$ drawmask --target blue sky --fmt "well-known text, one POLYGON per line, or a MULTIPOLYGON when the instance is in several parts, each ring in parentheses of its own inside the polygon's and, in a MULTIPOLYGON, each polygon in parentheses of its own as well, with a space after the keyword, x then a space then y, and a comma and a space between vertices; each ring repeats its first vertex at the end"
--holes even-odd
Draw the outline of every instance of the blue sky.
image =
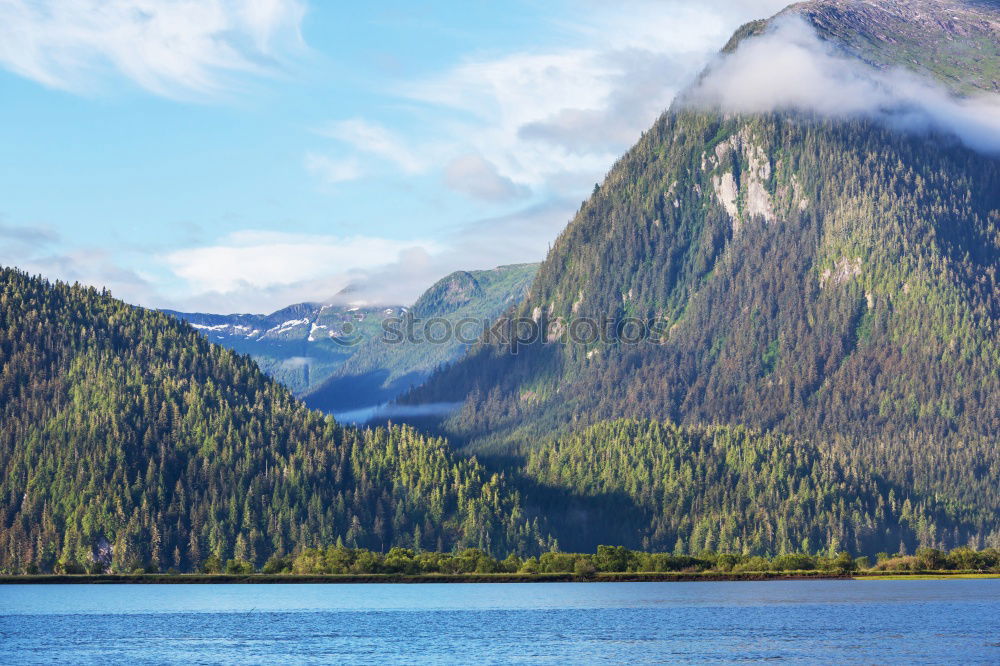
POLYGON ((297 0, 0 0, 0 263, 57 278, 110 287, 117 296, 141 305, 210 311, 268 311, 302 300, 328 300, 348 283, 360 286, 353 299, 404 304, 449 271, 540 259, 589 190, 742 22, 780 10, 782 3, 765 0, 574 2, 487 1, 346 3, 297 0))

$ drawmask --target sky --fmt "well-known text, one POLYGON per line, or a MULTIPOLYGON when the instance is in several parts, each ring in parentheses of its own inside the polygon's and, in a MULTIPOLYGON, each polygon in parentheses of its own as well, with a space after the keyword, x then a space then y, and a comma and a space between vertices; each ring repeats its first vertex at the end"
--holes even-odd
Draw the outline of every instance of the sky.
POLYGON ((215 312, 269 312, 300 301, 329 301, 351 284, 351 301, 405 305, 450 271, 540 260, 595 184, 696 75, 742 22, 774 14, 786 3, 769 0, 675 0, 419 1, 356 3, 325 0, 0 0, 0 263, 47 277, 109 288, 119 299, 149 307, 215 312))

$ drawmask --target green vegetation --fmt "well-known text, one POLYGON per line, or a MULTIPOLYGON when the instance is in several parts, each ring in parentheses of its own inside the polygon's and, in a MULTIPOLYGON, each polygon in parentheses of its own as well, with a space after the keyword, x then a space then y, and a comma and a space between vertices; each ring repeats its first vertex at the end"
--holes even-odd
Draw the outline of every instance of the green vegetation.
MULTIPOLYGON (((210 344, 189 327, 162 314, 131 307, 93 289, 46 282, 6 268, 0 272, 0 394, 4 395, 0 441, 0 571, 9 573, 191 571, 239 576, 253 572, 338 573, 571 573, 576 576, 615 571, 771 571, 769 567, 826 568, 839 551, 912 550, 949 538, 977 542, 982 514, 906 489, 851 463, 853 458, 785 436, 737 427, 678 426, 645 420, 620 420, 523 445, 524 462, 511 465, 507 473, 492 473, 473 459, 454 458, 443 440, 428 438, 405 426, 358 431, 305 408, 243 357, 210 344), (612 536, 615 542, 670 551, 646 555, 602 548, 593 556, 560 554, 549 533, 571 548, 590 548, 612 536), (728 552, 710 564, 709 550, 728 552)), ((992 556, 959 549, 946 557, 925 549, 914 555, 878 559, 880 571, 946 569, 953 560, 962 569, 993 568, 992 556)))
MULTIPOLYGON (((515 318, 537 320, 550 333, 581 317, 617 325, 632 317, 659 327, 663 337, 641 344, 601 343, 520 345, 484 340, 405 398, 413 403, 464 402, 440 427, 468 458, 410 427, 353 430, 309 409, 260 372, 251 359, 210 344, 189 327, 160 313, 129 307, 96 290, 45 282, 8 269, 0 277, 0 572, 198 570, 214 576, 291 571, 301 575, 513 575, 606 576, 622 572, 852 571, 869 565, 841 553, 898 552, 878 559, 872 571, 886 575, 935 570, 994 570, 1000 541, 1000 160, 970 150, 948 135, 904 133, 868 118, 837 119, 794 113, 727 115, 677 106, 662 116, 587 199, 535 275, 533 266, 448 276, 414 306, 414 317, 490 317, 509 307, 508 329, 515 318), (574 555, 606 542, 633 548, 574 555)), ((881 67, 906 62, 964 89, 985 87, 998 62, 997 50, 951 37, 969 18, 952 0, 934 3, 954 15, 941 25, 933 11, 914 20, 916 32, 892 28, 902 3, 854 3, 841 14, 826 0, 800 6, 824 35, 881 67), (913 62, 913 46, 926 37, 932 57, 913 62), (900 38, 867 43, 883 30, 900 38)), ((363 344, 339 376, 309 398, 327 409, 349 392, 362 405, 380 401, 461 352, 460 346, 383 345, 363 344)), ((748 24, 737 40, 765 28, 748 24)))
MULTIPOLYGON (((500 327, 510 330, 518 319, 535 318, 550 332, 575 319, 610 320, 608 330, 634 317, 666 333, 644 344, 563 344, 556 341, 518 346, 487 339, 404 398, 411 403, 462 401, 462 407, 437 427, 458 446, 520 474, 527 511, 547 514, 562 545, 580 549, 607 542, 690 553, 707 546, 770 553, 828 545, 858 551, 1000 546, 1000 411, 1000 162, 942 134, 907 132, 869 117, 835 118, 796 112, 737 115, 687 107, 681 99, 619 160, 554 244, 524 301, 500 327)), ((817 0, 790 7, 839 49, 878 67, 906 66, 960 91, 994 90, 1000 55, 988 21, 996 19, 995 4, 951 1, 862 3, 817 0)), ((726 50, 769 26, 762 20, 741 27, 726 50)))
MULTIPOLYGON (((696 557, 666 553, 653 553, 629 550, 623 547, 602 545, 592 554, 551 551, 525 558, 512 554, 503 559, 497 559, 478 549, 459 550, 453 553, 423 552, 397 547, 384 554, 335 546, 307 550, 294 557, 274 558, 264 566, 261 573, 322 574, 494 574, 499 573, 540 574, 556 574, 567 573, 586 578, 598 573, 735 572, 823 571, 833 573, 849 573, 857 570, 859 564, 849 553, 843 552, 831 557, 789 554, 773 557, 720 554, 707 550, 696 557)), ((996 551, 982 553, 983 561, 995 561, 996 551)))
POLYGON ((946 138, 901 134, 863 120, 839 121, 769 115, 722 122, 711 113, 676 111, 666 115, 615 168, 556 243, 533 284, 531 298, 516 311, 524 318, 539 310, 547 322, 578 317, 622 319, 627 308, 641 319, 670 323, 665 344, 608 345, 595 354, 580 345, 539 344, 522 348, 515 357, 504 345, 483 345, 409 397, 413 401, 441 402, 468 399, 468 407, 449 424, 449 432, 463 439, 502 439, 495 433, 535 421, 531 436, 564 423, 640 415, 686 422, 720 422, 780 429, 806 437, 979 442, 1000 431, 993 408, 1000 398, 996 267, 1000 261, 1000 167, 995 159, 981 156, 946 138), (770 202, 775 219, 731 219, 713 191, 713 177, 728 170, 734 153, 765 159, 777 192, 770 202), (722 125, 730 138, 722 160, 704 147, 722 125), (667 201, 671 189, 680 200, 678 208, 667 201), (527 389, 541 399, 522 400, 527 389))
MULTIPOLYGON (((198 575, 182 577, 195 582, 223 582, 263 576, 273 580, 314 581, 326 576, 338 577, 348 582, 432 581, 453 579, 471 582, 490 582, 548 580, 584 580, 759 579, 761 574, 803 576, 860 576, 886 578, 948 575, 952 577, 993 576, 1000 574, 1000 551, 961 549, 948 553, 922 548, 914 557, 882 555, 874 568, 867 557, 856 558, 846 551, 827 556, 791 553, 772 557, 752 556, 704 551, 696 557, 628 550, 622 547, 601 545, 592 553, 567 553, 551 551, 525 559, 513 554, 503 559, 494 558, 479 549, 466 549, 448 553, 420 551, 395 546, 386 553, 335 546, 308 549, 295 556, 274 556, 258 571, 248 561, 230 560, 224 568, 212 561, 198 575), (673 576, 658 577, 653 574, 686 574, 686 579, 673 576), (908 562, 906 566, 898 565, 902 559, 908 562)), ((122 574, 126 579, 153 582, 163 581, 163 575, 147 574, 122 574)), ((114 582, 115 578, 100 574, 88 574, 104 582, 114 582)), ((83 571, 62 571, 64 575, 83 576, 83 571)), ((17 582, 22 577, 0 578, 0 582, 17 582)), ((172 570, 167 576, 177 576, 178 572, 172 570)))
POLYGON ((536 522, 525 517, 518 495, 502 475, 489 473, 478 462, 453 458, 443 440, 428 438, 405 426, 362 431, 343 427, 294 400, 289 391, 264 376, 250 359, 209 343, 192 328, 164 314, 126 305, 95 289, 43 281, 14 270, 0 270, 0 572, 95 570, 195 570, 234 560, 261 566, 271 555, 333 542, 382 550, 397 545, 430 548, 477 547, 489 552, 529 552, 546 546, 536 522))
MULTIPOLYGON (((568 498, 548 505, 545 510, 563 546, 588 547, 591 541, 611 537, 622 543, 686 554, 710 550, 755 554, 763 553, 814 552, 821 548, 867 553, 934 543, 944 524, 954 529, 959 541, 977 533, 971 518, 932 498, 917 495, 872 473, 869 468, 784 435, 734 427, 679 426, 646 420, 622 420, 597 424, 573 434, 549 439, 527 449, 522 476, 543 488, 566 490, 568 498)), ((529 499, 537 499, 540 492, 524 492, 529 499)))
POLYGON ((961 571, 968 572, 987 572, 1000 573, 1000 551, 993 549, 979 551, 966 547, 947 552, 930 548, 919 548, 914 555, 879 553, 873 570, 884 572, 961 571))

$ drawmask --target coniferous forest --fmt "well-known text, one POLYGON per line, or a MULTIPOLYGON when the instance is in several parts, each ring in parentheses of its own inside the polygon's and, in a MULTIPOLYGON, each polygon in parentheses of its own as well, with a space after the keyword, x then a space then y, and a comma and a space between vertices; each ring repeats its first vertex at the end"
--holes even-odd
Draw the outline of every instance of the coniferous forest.
MULTIPOLYGON (((820 466, 841 465, 851 478, 876 479, 919 502, 933 496, 941 508, 972 521, 959 524, 933 510, 924 515, 918 544, 950 547, 997 539, 1000 376, 998 269, 1000 265, 1000 169, 997 162, 946 137, 900 133, 865 119, 846 121, 787 115, 736 117, 678 109, 667 114, 611 172, 556 243, 524 302, 500 327, 536 319, 549 339, 512 350, 508 340, 485 340, 461 361, 443 370, 407 398, 413 401, 464 401, 462 408, 441 425, 441 432, 475 452, 494 456, 522 455, 553 432, 569 435, 600 421, 624 417, 751 428, 790 436, 815 448, 820 466), (666 333, 629 345, 614 339, 584 344, 565 342, 567 323, 581 319, 643 322, 666 333), (714 188, 730 177, 739 189, 728 210, 714 188)), ((895 519, 879 517, 875 531, 888 537, 895 519)))
POLYGON ((259 565, 273 555, 336 542, 383 551, 392 545, 443 550, 468 546, 496 552, 538 550, 546 545, 536 526, 524 516, 517 493, 502 475, 491 474, 475 461, 453 457, 443 440, 426 437, 405 426, 362 431, 343 427, 293 399, 288 390, 264 376, 248 358, 206 342, 194 329, 166 315, 129 306, 91 288, 49 282, 4 268, 0 272, 0 467, 0 569, 11 571, 93 564, 125 572, 138 568, 196 570, 209 558, 246 560, 259 565))
MULTIPOLYGON (((523 566, 577 567, 562 551, 597 554, 582 566, 606 572, 599 545, 663 555, 641 566, 716 567, 723 552, 731 569, 758 558, 805 557, 818 567, 844 552, 880 558, 886 569, 993 562, 1000 534, 1000 159, 932 124, 914 127, 874 113, 840 117, 817 110, 723 111, 683 94, 598 183, 541 263, 490 276, 459 273, 439 282, 418 305, 418 314, 481 314, 514 304, 457 362, 442 365, 458 348, 400 347, 390 356, 373 343, 311 397, 317 406, 359 390, 363 378, 386 397, 437 370, 401 399, 411 404, 461 404, 442 421, 353 428, 308 407, 244 356, 211 343, 182 321, 115 300, 109 293, 0 268, 0 572, 219 570, 366 571, 521 570, 523 566), (577 321, 595 322, 600 333, 583 342, 572 335, 577 321), (519 338, 525 322, 543 333, 527 343, 519 338), (645 333, 627 342, 620 333, 627 322, 645 333)), ((877 69, 908 65, 954 92, 993 92, 997 45, 977 50, 975 68, 960 71, 951 34, 866 3, 810 2, 797 8, 824 37, 877 69), (887 26, 898 30, 892 43, 871 36, 887 26)), ((971 3, 972 20, 950 28, 978 34, 990 3, 971 3)), ((725 52, 769 28, 763 20, 740 29, 725 52)))

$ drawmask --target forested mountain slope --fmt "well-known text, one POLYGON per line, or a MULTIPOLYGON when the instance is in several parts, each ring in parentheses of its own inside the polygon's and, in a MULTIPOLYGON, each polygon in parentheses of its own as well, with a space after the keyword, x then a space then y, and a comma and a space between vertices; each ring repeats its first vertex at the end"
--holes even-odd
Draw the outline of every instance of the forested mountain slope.
POLYGON ((666 116, 618 166, 555 245, 519 314, 547 325, 572 319, 665 321, 664 339, 636 344, 535 344, 510 355, 504 346, 484 346, 442 376, 442 398, 450 397, 447 385, 507 398, 515 416, 537 410, 548 400, 586 404, 588 413, 638 412, 685 420, 723 420, 769 427, 781 425, 801 433, 832 432, 865 435, 916 430, 937 437, 961 436, 968 439, 1000 432, 995 399, 998 395, 997 346, 1000 173, 996 159, 984 157, 949 140, 896 133, 869 122, 784 118, 778 115, 722 120, 710 114, 683 112, 666 116), (725 199, 725 182, 741 189, 725 199), (772 165, 764 155, 782 155, 772 165))
POLYGON ((537 271, 538 264, 518 264, 498 267, 491 270, 461 271, 450 274, 433 285, 400 317, 384 320, 386 326, 359 337, 359 343, 350 356, 327 380, 304 394, 303 398, 309 406, 332 413, 388 402, 425 379, 439 366, 459 359, 466 350, 501 313, 522 301, 537 271))
POLYGON ((427 438, 405 427, 360 431, 342 426, 295 401, 288 390, 262 374, 250 359, 212 344, 187 325, 167 315, 130 306, 94 289, 48 282, 11 269, 0 269, 0 571, 90 565, 95 560, 123 572, 139 567, 194 569, 210 557, 246 559, 259 565, 271 554, 342 541, 380 550, 396 545, 449 549, 457 545, 479 546, 497 552, 539 549, 538 530, 524 518, 518 495, 501 476, 488 474, 477 462, 452 458, 443 441, 427 438))
MULTIPOLYGON (((876 115, 839 116, 798 110, 735 113, 677 103, 620 160, 555 243, 522 306, 498 330, 534 321, 549 335, 545 344, 518 345, 490 339, 406 398, 412 402, 465 400, 461 411, 444 424, 445 431, 479 451, 518 452, 553 431, 570 432, 597 421, 625 416, 737 425, 791 434, 867 466, 889 482, 997 517, 1000 506, 997 446, 1000 439, 1000 286, 1000 164, 995 155, 974 150, 943 129, 909 131, 876 115), (574 320, 600 321, 605 329, 641 321, 649 335, 639 344, 626 344, 621 338, 568 342, 574 320)), ((951 2, 883 3, 831 0, 794 6, 825 39, 857 52, 888 69, 920 42, 913 68, 945 76, 940 57, 956 35, 994 30, 998 14, 994 3, 951 2), (944 29, 922 18, 960 4, 944 29), (908 26, 906 34, 883 32, 900 20, 908 26)), ((995 71, 996 44, 976 50, 975 72, 995 71)), ((730 49, 768 27, 752 23, 735 37, 730 49)), ((992 87, 984 78, 971 77, 954 87, 992 87)))
POLYGON ((865 462, 775 433, 763 433, 742 427, 706 426, 681 427, 652 421, 627 419, 600 423, 569 435, 543 439, 541 444, 528 447, 522 476, 538 486, 525 497, 528 501, 563 491, 562 500, 550 502, 546 512, 560 529, 560 545, 567 550, 588 550, 601 543, 620 543, 657 551, 696 554, 703 551, 751 553, 833 552, 845 549, 855 553, 913 552, 917 547, 945 542, 1000 545, 995 516, 930 496, 922 496, 880 477, 865 462))
MULTIPOLYGON (((509 474, 493 474, 473 459, 456 459, 444 443, 403 427, 358 432, 308 409, 241 355, 219 348, 176 319, 124 305, 101 292, 0 272, 0 569, 50 568, 96 559, 122 571, 145 566, 193 569, 209 558, 243 557, 259 564, 271 554, 342 542, 380 550, 396 544, 445 549, 472 544, 499 554, 549 547, 549 532, 565 548, 592 550, 599 543, 695 552, 703 548, 766 552, 844 548, 863 551, 1000 544, 1000 286, 1000 161, 939 127, 888 122, 885 113, 835 115, 816 110, 723 111, 684 103, 671 108, 614 167, 554 245, 524 300, 461 360, 406 397, 407 402, 464 402, 441 428, 469 451, 489 453, 509 474), (511 341, 525 323, 546 331, 543 341, 511 341), (614 334, 581 342, 579 320, 614 334), (625 341, 622 326, 638 326, 643 335, 625 341)), ((828 43, 880 72, 901 65, 944 82, 951 91, 991 91, 996 62, 996 2, 822 0, 792 7, 828 43)), ((414 308, 420 313, 469 312, 483 293, 518 294, 501 279, 495 293, 474 273, 448 277, 414 308)), ((379 382, 431 357, 405 351, 384 366, 369 362, 360 345, 354 380, 381 368, 379 382)), ((773 26, 763 21, 742 28, 726 50, 734 53, 773 26)))

